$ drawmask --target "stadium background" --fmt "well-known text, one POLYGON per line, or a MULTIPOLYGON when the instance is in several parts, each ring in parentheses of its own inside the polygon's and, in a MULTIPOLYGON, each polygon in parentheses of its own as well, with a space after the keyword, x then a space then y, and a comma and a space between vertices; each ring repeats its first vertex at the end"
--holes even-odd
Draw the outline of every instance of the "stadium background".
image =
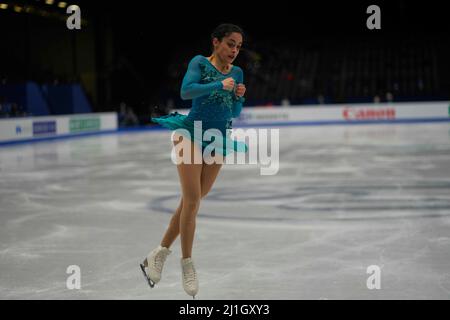
POLYGON ((73 1, 65 5, 76 4, 80 6, 83 22, 81 30, 67 30, 66 20, 69 15, 59 1, 2 1, 0 12, 0 27, 2 31, 2 49, 0 53, 0 102, 3 106, 2 117, 90 112, 116 111, 123 114, 121 125, 149 125, 151 115, 167 113, 172 109, 189 107, 189 101, 180 101, 179 87, 188 62, 196 54, 210 55, 210 33, 217 24, 224 22, 236 23, 245 30, 247 38, 236 63, 244 69, 247 88, 246 106, 265 106, 371 102, 448 100, 450 91, 448 25, 442 2, 430 4, 426 6, 407 1, 383 1, 375 3, 381 7, 381 30, 368 30, 366 26, 367 8, 372 2, 356 2, 337 3, 320 1, 312 3, 279 2, 268 5, 245 1, 227 4, 205 2, 181 3, 164 2, 155 5, 140 1, 110 3, 105 1, 73 1), (32 82, 44 93, 44 103, 39 107, 33 106, 33 99, 24 100, 23 87, 32 82), (132 110, 137 118, 125 117, 126 109, 132 110))
POLYGON ((179 177, 171 159, 170 132, 150 122, 150 117, 177 109, 187 113, 191 101, 179 101, 180 83, 189 60, 196 54, 210 55, 209 33, 220 22, 238 23, 247 33, 246 43, 236 62, 245 71, 246 103, 240 117, 233 120, 233 128, 268 129, 280 136, 270 140, 270 163, 260 157, 266 151, 262 133, 253 150, 259 150, 260 162, 256 164, 225 165, 208 197, 202 201, 196 230, 195 257, 201 282, 199 299, 448 299, 450 290, 450 104, 448 18, 443 2, 379 1, 222 2, 78 1, 67 3, 48 0, 0 1, 0 299, 187 299, 180 280, 180 247, 177 243, 164 271, 164 283, 150 291, 139 267, 144 255, 159 241, 180 199, 179 177), (79 4, 83 21, 81 31, 66 28, 66 5, 79 4), (367 8, 376 3, 381 9, 381 30, 366 29, 367 8), (80 290, 68 287, 69 267, 77 265, 82 273, 80 290), (381 289, 370 287, 368 269, 377 265, 381 271, 381 289), (278 171, 270 175, 261 174, 269 165, 278 171))

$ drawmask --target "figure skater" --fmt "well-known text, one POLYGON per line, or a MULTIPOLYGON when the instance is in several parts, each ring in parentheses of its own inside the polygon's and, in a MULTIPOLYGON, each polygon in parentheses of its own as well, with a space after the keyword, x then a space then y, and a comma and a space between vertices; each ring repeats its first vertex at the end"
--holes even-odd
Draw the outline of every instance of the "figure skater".
POLYGON ((191 150, 191 162, 177 164, 182 193, 179 205, 171 219, 160 245, 149 253, 141 265, 142 270, 151 287, 160 281, 164 263, 167 257, 171 252, 169 248, 180 233, 182 256, 181 260, 182 274, 182 281, 185 292, 195 298, 199 288, 197 275, 192 257, 192 249, 196 224, 196 217, 200 204, 200 200, 208 194, 221 168, 223 157, 232 152, 247 152, 248 146, 243 142, 232 140, 229 135, 232 127, 232 118, 238 117, 242 109, 246 88, 243 82, 243 73, 242 69, 232 64, 239 53, 243 42, 244 33, 240 27, 232 24, 220 24, 211 35, 213 53, 208 57, 198 55, 191 59, 181 85, 181 99, 186 100, 192 100, 192 107, 188 115, 182 115, 177 112, 151 120, 173 130, 174 146, 181 141, 186 142, 191 150), (203 154, 204 148, 211 142, 195 141, 194 136, 194 121, 201 121, 203 132, 212 128, 217 129, 222 133, 224 138, 212 154, 216 160, 211 164, 206 163, 203 154), (177 129, 186 129, 190 134, 189 139, 177 133, 177 129), (201 163, 194 163, 195 154, 200 155, 201 163))

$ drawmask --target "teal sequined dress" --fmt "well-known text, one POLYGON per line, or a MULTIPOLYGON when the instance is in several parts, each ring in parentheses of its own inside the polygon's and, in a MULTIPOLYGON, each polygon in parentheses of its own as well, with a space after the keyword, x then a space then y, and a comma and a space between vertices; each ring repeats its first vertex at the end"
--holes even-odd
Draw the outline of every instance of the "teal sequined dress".
POLYGON ((181 89, 181 97, 184 101, 192 99, 192 107, 188 115, 182 115, 175 111, 165 116, 152 118, 152 121, 172 130, 181 129, 186 129, 190 134, 190 138, 201 146, 203 151, 206 146, 210 145, 216 148, 221 154, 226 155, 233 151, 242 152, 247 152, 248 146, 243 142, 231 139, 232 118, 238 117, 242 109, 242 105, 245 99, 242 97, 237 97, 233 91, 227 91, 223 89, 222 81, 229 77, 233 77, 236 84, 243 83, 243 72, 241 68, 233 66, 230 72, 226 74, 221 72, 205 57, 201 55, 197 55, 190 62, 186 73, 183 79, 181 89), (221 132, 223 139, 220 144, 215 141, 208 141, 196 140, 194 137, 194 127, 199 128, 199 122, 194 123, 194 121, 201 121, 201 137, 207 129, 217 129, 221 132))

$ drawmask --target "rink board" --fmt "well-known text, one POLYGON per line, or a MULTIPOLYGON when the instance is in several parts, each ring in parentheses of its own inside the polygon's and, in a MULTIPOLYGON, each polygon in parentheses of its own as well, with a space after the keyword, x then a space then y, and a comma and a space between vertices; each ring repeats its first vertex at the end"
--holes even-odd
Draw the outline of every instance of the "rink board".
MULTIPOLYGON (((366 123, 450 121, 450 101, 441 101, 439 102, 391 103, 369 104, 330 104, 325 106, 313 105, 267 106, 244 107, 239 117, 233 120, 234 127, 244 126, 273 125, 310 125, 333 124, 362 124, 366 123)), ((0 119, 0 145, 18 142, 36 141, 61 137, 69 137, 90 134, 109 132, 116 132, 118 128, 117 113, 100 113, 54 116, 8 119, 0 119)), ((182 114, 187 114, 190 109, 177 109, 176 111, 182 114)))
MULTIPOLYGON (((263 125, 316 124, 339 123, 345 124, 362 123, 372 122, 376 123, 385 122, 422 121, 443 121, 450 120, 450 101, 443 101, 441 102, 390 103, 370 104, 330 104, 325 106, 313 105, 250 107, 244 108, 238 118, 233 120, 234 125, 263 125)), ((187 114, 189 109, 176 110, 183 114, 187 114)))
POLYGON ((0 143, 5 143, 23 141, 29 141, 59 137, 65 137, 109 131, 116 131, 118 127, 117 117, 117 113, 112 112, 110 113, 94 113, 70 115, 35 117, 3 119, 0 120, 0 143))

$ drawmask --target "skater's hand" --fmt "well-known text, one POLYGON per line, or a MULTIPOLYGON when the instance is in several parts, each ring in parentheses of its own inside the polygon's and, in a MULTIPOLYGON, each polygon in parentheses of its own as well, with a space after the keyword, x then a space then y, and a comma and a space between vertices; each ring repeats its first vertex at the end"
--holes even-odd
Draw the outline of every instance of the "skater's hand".
POLYGON ((233 78, 232 77, 228 77, 230 78, 227 78, 222 81, 223 89, 227 91, 232 91, 234 88, 235 82, 233 78))
POLYGON ((238 84, 235 91, 235 95, 238 97, 243 97, 246 91, 246 88, 244 84, 238 84))

